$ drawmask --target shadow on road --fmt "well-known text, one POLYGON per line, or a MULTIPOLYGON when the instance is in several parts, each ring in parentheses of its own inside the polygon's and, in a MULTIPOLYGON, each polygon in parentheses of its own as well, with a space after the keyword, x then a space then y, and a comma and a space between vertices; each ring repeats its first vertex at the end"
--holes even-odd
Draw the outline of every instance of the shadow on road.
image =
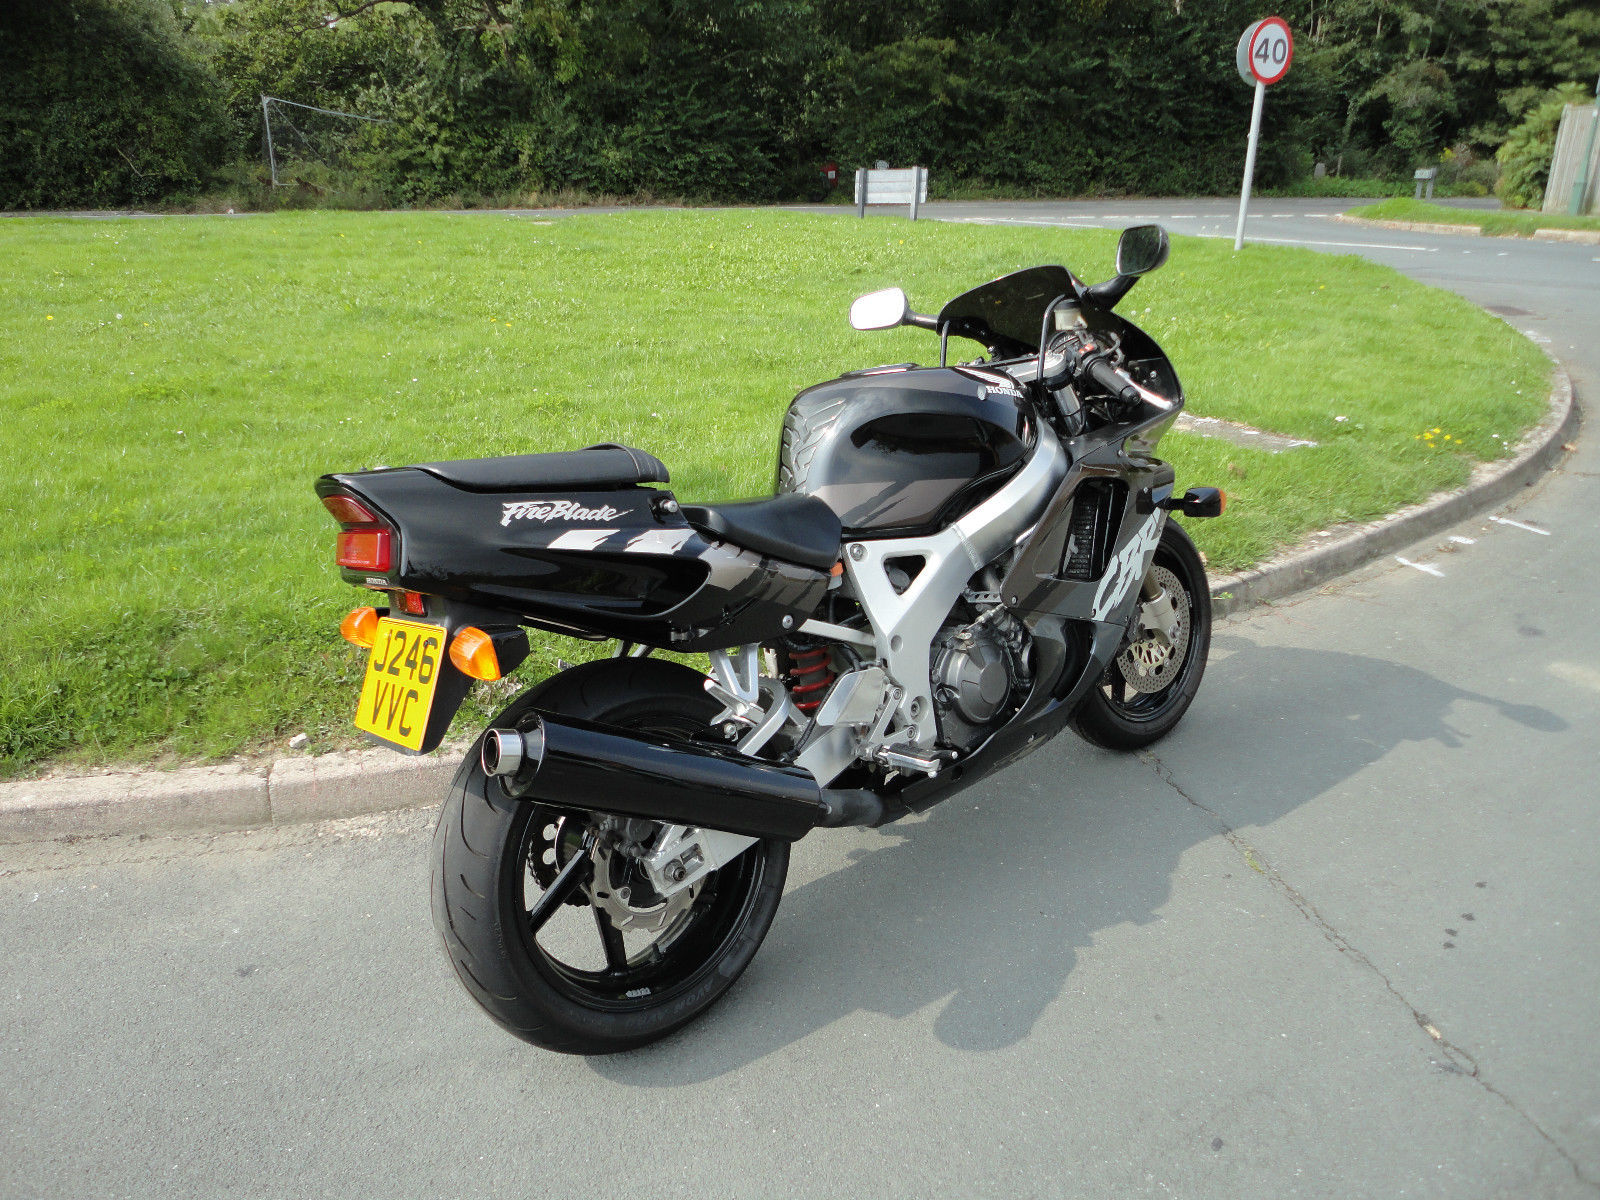
MULTIPOLYGON (((1137 757, 1109 754, 1065 736, 1017 765, 918 819, 872 834, 882 847, 853 850, 848 866, 787 893, 773 929, 745 979, 719 1008, 676 1037, 644 1051, 590 1061, 594 1071, 615 1082, 651 1088, 701 1082, 745 1066, 857 1011, 898 1019, 944 1001, 932 1028, 951 1049, 986 1053, 1025 1039, 1044 1009, 1060 996, 1076 962, 1076 951, 1116 924, 1151 922, 1169 898, 1171 877, 1185 851, 1220 832, 1216 821, 1183 800, 1137 757)), ((1228 774, 1226 802, 1196 796, 1237 826, 1268 824, 1347 779, 1403 743, 1432 741, 1448 752, 1466 743, 1449 718, 1458 702, 1484 704, 1532 732, 1559 733, 1567 723, 1547 710, 1462 690, 1415 669, 1373 658, 1319 650, 1262 646, 1234 633, 1215 642, 1228 656, 1212 665, 1198 703, 1178 733, 1156 748, 1165 765, 1187 779, 1185 763, 1203 763, 1205 775, 1228 774)))

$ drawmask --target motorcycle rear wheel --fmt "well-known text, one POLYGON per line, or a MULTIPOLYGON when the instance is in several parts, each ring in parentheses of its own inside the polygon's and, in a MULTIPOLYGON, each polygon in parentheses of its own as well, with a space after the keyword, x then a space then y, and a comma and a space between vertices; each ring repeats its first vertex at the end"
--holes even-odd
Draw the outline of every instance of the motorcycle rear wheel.
MULTIPOLYGON (((774 919, 787 873, 789 845, 775 840, 762 840, 704 879, 648 944, 629 943, 594 895, 600 888, 579 889, 539 931, 531 928, 530 911, 559 866, 588 851, 582 839, 602 821, 595 814, 506 796, 497 781, 483 774, 476 745, 458 771, 434 832, 433 918, 458 979, 491 1019, 519 1038, 558 1052, 590 1055, 634 1049, 665 1036, 699 1016, 722 996, 749 964, 774 919)), ((690 736, 702 732, 721 707, 706 695, 701 674, 662 660, 625 658, 592 663, 563 672, 519 697, 492 724, 504 728, 531 709, 660 734, 690 736)), ((586 870, 634 870, 619 857, 596 859, 586 870)), ((647 884, 629 877, 634 892, 647 884)))
POLYGON ((1108 667, 1100 682, 1087 694, 1072 717, 1073 729, 1086 740, 1109 750, 1130 751, 1147 747, 1168 734, 1184 716, 1199 688, 1206 664, 1211 634, 1211 604, 1208 579, 1198 551, 1182 526, 1168 519, 1150 566, 1171 574, 1186 595, 1182 618, 1186 623, 1182 659, 1166 686, 1155 692, 1139 692, 1131 687, 1116 659, 1108 667))

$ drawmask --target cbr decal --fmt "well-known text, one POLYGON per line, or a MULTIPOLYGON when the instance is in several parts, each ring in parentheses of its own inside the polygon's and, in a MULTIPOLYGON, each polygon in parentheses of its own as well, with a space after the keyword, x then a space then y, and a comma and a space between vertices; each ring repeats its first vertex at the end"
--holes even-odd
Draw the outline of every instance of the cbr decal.
POLYGON ((584 508, 574 501, 564 500, 560 501, 528 501, 503 503, 502 526, 507 526, 514 519, 530 519, 546 522, 557 519, 573 521, 609 521, 626 514, 627 510, 619 510, 607 505, 594 508, 584 508))
POLYGON ((1102 621, 1121 604, 1131 587, 1142 580, 1160 537, 1160 522, 1162 514, 1158 512, 1152 515, 1114 559, 1097 589, 1091 618, 1096 621, 1102 621))

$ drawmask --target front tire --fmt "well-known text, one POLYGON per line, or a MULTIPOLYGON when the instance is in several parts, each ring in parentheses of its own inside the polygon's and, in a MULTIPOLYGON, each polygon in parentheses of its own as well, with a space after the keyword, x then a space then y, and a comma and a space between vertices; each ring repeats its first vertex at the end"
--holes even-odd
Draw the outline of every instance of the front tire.
POLYGON ((1208 656, 1211 631, 1211 602, 1204 564, 1185 530, 1170 518, 1166 523, 1149 570, 1170 589, 1174 583, 1184 594, 1180 602, 1181 636, 1181 660, 1162 663, 1155 672, 1140 667, 1137 643, 1124 648, 1107 668, 1099 683, 1087 694, 1072 718, 1073 729, 1088 742, 1111 750, 1132 751, 1149 746, 1168 734, 1183 717, 1199 689, 1208 656))
MULTIPOLYGON (((619 893, 629 906, 646 882, 629 875, 631 893, 616 886, 632 867, 622 855, 604 856, 585 841, 605 820, 594 814, 506 796, 497 781, 484 775, 476 745, 458 771, 434 832, 433 916, 458 979, 493 1021, 520 1038, 554 1051, 581 1054, 609 1053, 643 1046, 685 1025, 716 1002, 749 964, 775 917, 787 872, 789 845, 765 838, 659 909, 640 908, 660 930, 621 930, 615 910, 619 893), (603 907, 604 886, 593 882, 575 892, 544 926, 533 930, 530 912, 559 869, 581 853, 594 856, 580 871, 612 873, 610 909, 603 907), (659 934, 640 946, 643 931, 659 934)), ((494 727, 509 727, 532 709, 660 734, 690 736, 702 732, 720 707, 703 691, 703 675, 660 659, 608 659, 570 669, 523 694, 494 719, 494 727)))

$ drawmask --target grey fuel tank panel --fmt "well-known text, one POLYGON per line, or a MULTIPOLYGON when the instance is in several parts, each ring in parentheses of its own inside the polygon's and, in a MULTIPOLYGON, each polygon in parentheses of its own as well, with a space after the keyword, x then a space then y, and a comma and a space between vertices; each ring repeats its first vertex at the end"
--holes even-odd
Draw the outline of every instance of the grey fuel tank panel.
POLYGON ((785 417, 775 490, 806 493, 822 498, 840 516, 846 536, 913 536, 934 530, 992 494, 1022 465, 1037 435, 1018 386, 997 373, 965 368, 898 366, 855 372, 800 392, 785 417))

